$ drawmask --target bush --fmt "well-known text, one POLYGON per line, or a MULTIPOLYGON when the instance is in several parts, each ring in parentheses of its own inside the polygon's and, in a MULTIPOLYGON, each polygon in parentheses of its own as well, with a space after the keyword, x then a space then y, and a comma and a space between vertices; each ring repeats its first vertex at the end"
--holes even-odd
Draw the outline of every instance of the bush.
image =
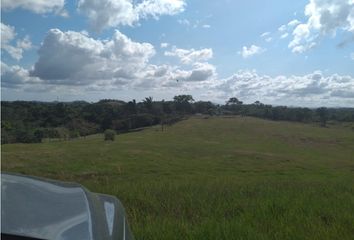
POLYGON ((38 131, 34 132, 33 130, 22 129, 18 129, 15 131, 16 141, 14 142, 23 143, 40 143, 41 141, 41 137, 38 131))
POLYGON ((106 141, 111 140, 109 141, 114 141, 115 139, 116 132, 115 131, 111 129, 107 129, 106 131, 105 129, 104 136, 104 140, 106 141))

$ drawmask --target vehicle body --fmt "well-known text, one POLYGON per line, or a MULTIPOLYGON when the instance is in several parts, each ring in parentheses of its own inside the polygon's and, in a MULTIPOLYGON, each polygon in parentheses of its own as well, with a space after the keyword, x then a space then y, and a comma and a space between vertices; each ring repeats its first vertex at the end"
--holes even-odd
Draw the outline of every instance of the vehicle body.
POLYGON ((90 192, 79 184, 56 181, 34 177, 24 176, 16 174, 1 173, 1 229, 2 239, 76 239, 129 240, 134 239, 129 228, 123 206, 118 199, 112 196, 90 192))

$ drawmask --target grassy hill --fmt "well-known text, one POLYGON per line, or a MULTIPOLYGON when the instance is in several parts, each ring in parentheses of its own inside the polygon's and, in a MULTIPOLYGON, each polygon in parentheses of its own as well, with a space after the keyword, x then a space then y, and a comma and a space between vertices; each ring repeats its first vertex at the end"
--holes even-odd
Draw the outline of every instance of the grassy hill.
POLYGON ((157 127, 149 128, 143 131, 116 136, 116 142, 103 142, 103 135, 95 135, 78 140, 62 142, 50 142, 39 144, 12 144, 2 146, 2 170, 63 180, 79 182, 92 191, 115 195, 122 201, 127 210, 132 229, 137 239, 337 239, 353 239, 354 233, 354 132, 350 126, 334 125, 327 128, 297 123, 279 122, 237 117, 229 118, 216 117, 207 119, 195 118, 180 122, 163 132, 157 127))

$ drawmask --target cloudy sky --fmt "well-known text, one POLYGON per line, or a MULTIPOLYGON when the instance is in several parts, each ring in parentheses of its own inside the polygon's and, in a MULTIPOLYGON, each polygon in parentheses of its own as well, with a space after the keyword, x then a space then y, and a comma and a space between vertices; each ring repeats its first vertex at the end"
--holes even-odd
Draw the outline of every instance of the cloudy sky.
POLYGON ((95 101, 105 98, 128 100, 135 99, 139 101, 148 95, 157 100, 170 99, 177 94, 192 94, 195 99, 223 103, 230 97, 237 97, 248 104, 258 100, 267 104, 301 106, 354 106, 354 0, 299 0, 295 1, 273 0, 264 1, 254 0, 241 1, 231 0, 208 1, 202 0, 50 0, 1 0, 1 86, 2 100, 18 100, 67 101, 78 100, 95 101))

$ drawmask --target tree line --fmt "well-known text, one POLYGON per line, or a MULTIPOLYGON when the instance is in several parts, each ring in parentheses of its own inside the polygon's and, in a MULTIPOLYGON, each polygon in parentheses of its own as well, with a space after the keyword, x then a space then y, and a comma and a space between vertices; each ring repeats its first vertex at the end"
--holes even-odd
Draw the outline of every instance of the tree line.
POLYGON ((162 129, 193 114, 214 115, 231 115, 252 116, 265 119, 304 122, 318 122, 324 127, 329 120, 354 122, 354 108, 320 108, 316 109, 267 105, 257 101, 251 104, 245 104, 235 97, 231 98, 224 104, 215 104, 209 101, 195 101, 191 95, 179 95, 174 97, 172 101, 154 101, 152 97, 148 97, 139 102, 135 100, 126 102, 121 100, 105 99, 95 103, 91 103, 83 101, 65 102, 7 101, 1 101, 1 112, 2 116, 1 127, 1 143, 33 143, 40 142, 44 139, 72 139, 97 133, 101 133, 110 128, 119 133, 154 125, 161 124, 162 129))

